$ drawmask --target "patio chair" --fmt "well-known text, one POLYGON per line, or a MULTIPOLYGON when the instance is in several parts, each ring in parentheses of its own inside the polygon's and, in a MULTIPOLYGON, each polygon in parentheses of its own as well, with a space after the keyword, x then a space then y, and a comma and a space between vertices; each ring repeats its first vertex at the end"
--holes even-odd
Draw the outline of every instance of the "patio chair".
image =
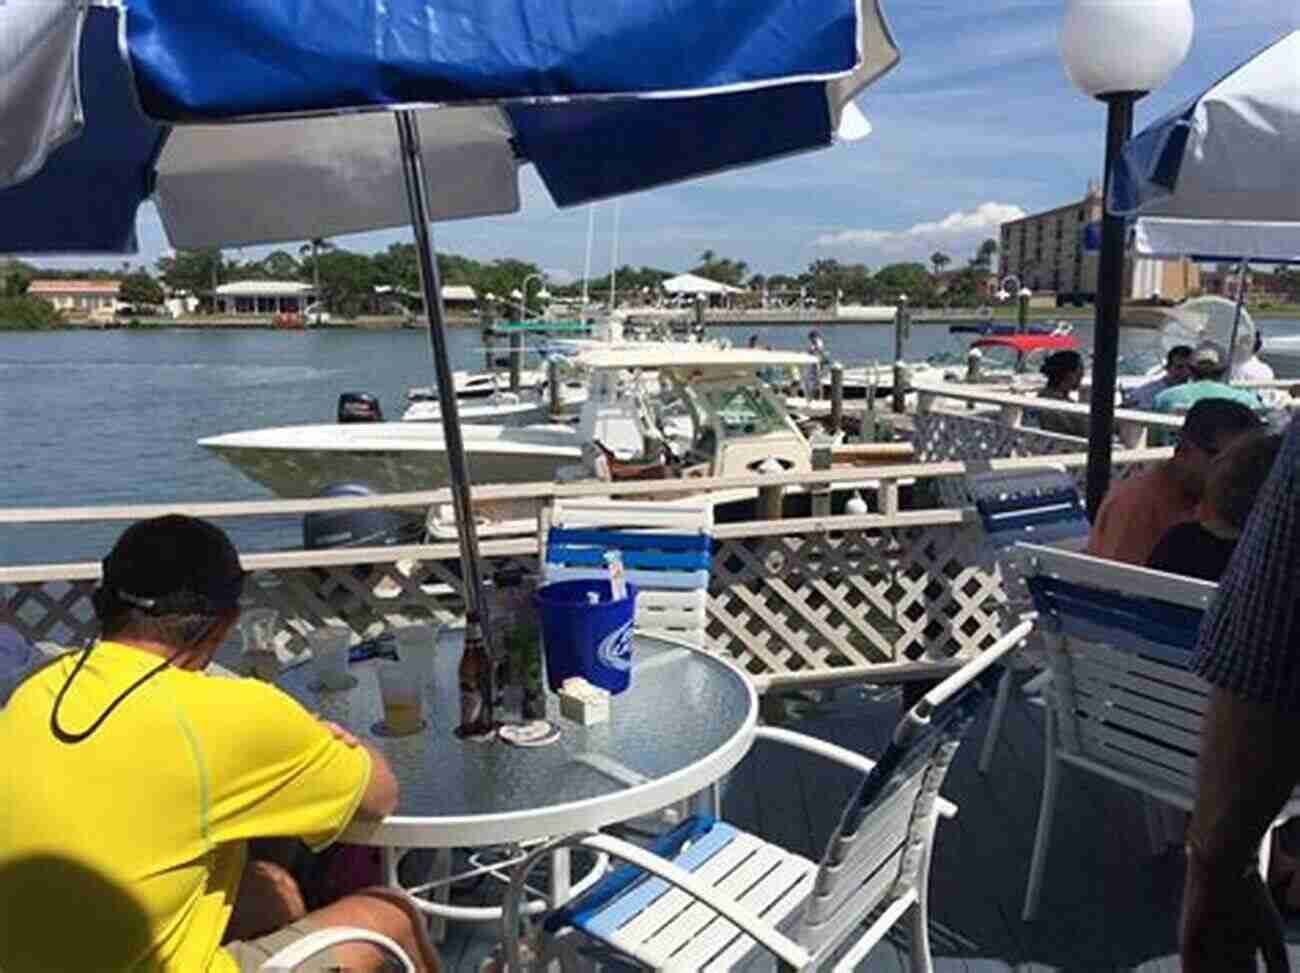
MULTIPOLYGON (((1050 841, 1061 768, 1066 766, 1102 777, 1170 807, 1190 812, 1196 796, 1196 765, 1210 686, 1188 669, 1202 615, 1217 586, 1207 582, 1044 547, 1025 545, 1021 550, 1033 560, 1027 580, 1044 632, 1052 681, 1045 730, 1045 777, 1022 917, 1030 921, 1036 914, 1050 841)), ((1272 826, 1300 813, 1300 792, 1289 800, 1272 826)), ((1261 845, 1260 866, 1266 875, 1272 828, 1261 845)))
POLYGON ((286 947, 268 959, 260 968, 261 973, 291 973, 312 957, 330 947, 349 942, 368 942, 378 947, 399 964, 404 973, 415 973, 415 967, 409 956, 395 941, 381 934, 355 927, 333 927, 312 932, 286 947))
MULTIPOLYGON (((757 736, 836 761, 864 774, 827 844, 820 864, 710 817, 692 817, 648 850, 600 833, 587 833, 552 842, 549 847, 576 845, 602 851, 627 862, 582 897, 546 917, 537 949, 541 963, 557 960, 565 971, 588 967, 591 940, 643 966, 656 969, 717 971, 745 967, 770 952, 781 970, 852 969, 906 915, 911 929, 911 969, 921 972, 932 968, 927 926, 928 873, 937 817, 954 815, 957 809, 937 795, 964 731, 998 678, 998 663, 1033 629, 1030 617, 928 692, 897 724, 891 742, 878 762, 800 733, 759 726, 757 736)), ((509 969, 520 972, 518 903, 531 860, 515 869, 502 920, 509 969)))
POLYGON ((621 552, 627 580, 638 588, 634 626, 641 633, 704 647, 713 520, 713 505, 599 500, 556 500, 552 508, 541 515, 540 544, 543 579, 546 583, 573 580, 603 579, 609 576, 603 558, 607 550, 621 552))
MULTIPOLYGON (((1024 581, 1021 559, 1013 552, 1016 544, 1024 542, 1046 544, 1077 550, 1085 545, 1090 525, 1074 480, 1063 466, 1047 466, 1021 470, 966 475, 966 491, 979 516, 984 530, 986 551, 1002 581, 1007 617, 1012 618, 1028 609, 1029 597, 1024 581)), ((977 765, 981 774, 987 773, 1000 735, 1014 680, 1011 668, 1007 668, 1000 683, 977 765)), ((1023 690, 1032 696, 1044 690, 1050 674, 1044 672, 1028 680, 1023 690)))

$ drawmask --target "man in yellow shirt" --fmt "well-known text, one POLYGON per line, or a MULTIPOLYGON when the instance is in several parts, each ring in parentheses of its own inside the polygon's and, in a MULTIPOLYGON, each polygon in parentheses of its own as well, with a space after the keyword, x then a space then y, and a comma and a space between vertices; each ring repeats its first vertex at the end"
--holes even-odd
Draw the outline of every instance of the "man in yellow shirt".
MULTIPOLYGON (((204 670, 238 618, 243 576, 236 550, 221 530, 203 520, 170 516, 139 522, 126 530, 106 559, 94 603, 102 634, 90 648, 62 656, 22 682, 0 714, 0 968, 9 973, 72 971, 166 971, 170 973, 245 973, 311 930, 342 925, 368 928, 401 942, 422 971, 439 969, 417 911, 392 890, 366 889, 307 915, 293 878, 268 862, 248 862, 247 842, 258 837, 299 837, 317 851, 332 843, 354 818, 379 820, 397 806, 397 784, 384 759, 339 727, 319 721, 283 692, 254 680, 209 677, 204 670)), ((349 944, 315 957, 302 970, 383 970, 385 958, 371 945, 349 944)))

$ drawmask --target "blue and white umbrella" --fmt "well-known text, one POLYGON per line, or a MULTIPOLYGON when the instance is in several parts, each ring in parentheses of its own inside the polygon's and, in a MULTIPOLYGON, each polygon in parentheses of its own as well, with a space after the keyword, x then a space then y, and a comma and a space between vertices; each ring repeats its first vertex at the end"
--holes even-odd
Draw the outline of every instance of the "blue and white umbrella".
POLYGON ((1209 260, 1246 259, 1274 263, 1300 260, 1300 99, 1300 29, 1287 34, 1215 83, 1200 95, 1158 120, 1128 142, 1113 173, 1108 207, 1113 214, 1137 218, 1134 241, 1139 254, 1151 256, 1185 255, 1209 260))
POLYGON ((6 0, 0 7, 0 188, 0 231, 0 253, 134 253, 135 210, 147 197, 156 200, 170 243, 179 248, 244 245, 314 238, 403 225, 410 219, 392 117, 382 109, 412 108, 419 123, 430 217, 439 220, 512 212, 519 208, 518 169, 531 163, 559 205, 578 204, 830 145, 839 128, 866 129, 850 99, 899 60, 889 29, 875 0, 734 0, 689 4, 665 0, 394 0, 382 5, 337 0, 291 3, 261 0, 177 4, 171 0, 122 0, 85 9, 84 0, 6 0))
MULTIPOLYGON (((898 63, 899 56, 877 0, 392 0, 379 4, 340 0, 0 0, 0 253, 134 252, 136 209, 153 197, 172 245, 183 249, 309 239, 410 223, 417 241, 437 385, 453 389, 429 221, 509 212, 518 208, 517 169, 531 163, 559 205, 572 205, 830 145, 843 125, 862 134, 866 124, 851 107, 852 96, 898 63)), ((459 529, 468 614, 482 613, 481 575, 455 396, 447 395, 441 407, 452 493, 459 529)))

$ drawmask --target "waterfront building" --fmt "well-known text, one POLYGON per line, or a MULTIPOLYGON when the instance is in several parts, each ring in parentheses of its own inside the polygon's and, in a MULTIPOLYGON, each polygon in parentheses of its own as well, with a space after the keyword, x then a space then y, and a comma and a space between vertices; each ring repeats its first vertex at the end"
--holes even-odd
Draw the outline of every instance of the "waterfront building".
POLYGON ((117 310, 120 281, 116 279, 32 279, 29 284, 26 293, 30 296, 46 300, 57 310, 72 316, 110 316, 117 310))
POLYGON ((219 285, 215 290, 215 305, 217 314, 238 315, 296 314, 304 312, 315 297, 312 284, 293 281, 259 280, 246 280, 219 285))
MULTIPOLYGON (((1083 199, 1001 224, 999 247, 999 276, 1015 275, 1024 286, 1035 292, 1053 292, 1058 305, 1091 303, 1096 295, 1103 200, 1099 185, 1090 183, 1083 199)), ((1155 298, 1176 302, 1201 293, 1200 273, 1194 263, 1186 259, 1134 259, 1130 253, 1125 258, 1123 293, 1124 300, 1149 300, 1155 298)))

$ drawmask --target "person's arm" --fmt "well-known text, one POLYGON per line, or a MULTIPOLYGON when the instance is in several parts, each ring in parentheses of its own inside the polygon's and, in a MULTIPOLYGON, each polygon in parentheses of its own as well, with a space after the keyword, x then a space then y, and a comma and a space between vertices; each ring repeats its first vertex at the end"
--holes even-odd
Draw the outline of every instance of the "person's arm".
POLYGON ((1300 755, 1292 743, 1300 729, 1300 659, 1295 652, 1300 616, 1300 588, 1295 566, 1300 556, 1300 424, 1293 421, 1268 481, 1260 495, 1200 630, 1193 669, 1213 686, 1202 731, 1196 804, 1188 837, 1188 860, 1180 935, 1184 971, 1191 973, 1254 968, 1255 950, 1262 951, 1270 971, 1288 970, 1280 917, 1253 862, 1258 848, 1300 777, 1300 755))
POLYGON ((1187 865, 1180 935, 1185 973, 1216 973, 1221 970, 1253 968, 1255 951, 1261 949, 1269 970, 1287 970, 1281 919, 1256 868, 1259 845, 1300 777, 1300 749, 1290 744, 1300 733, 1300 715, 1282 712, 1269 705, 1251 702, 1218 688, 1213 690, 1202 731, 1196 804, 1188 834, 1187 865))
POLYGON ((384 756, 375 748, 361 741, 345 728, 328 721, 322 721, 335 737, 351 747, 362 747, 370 756, 370 770, 368 782, 355 812, 355 819, 374 821, 381 820, 395 811, 398 803, 399 787, 397 780, 384 756))

